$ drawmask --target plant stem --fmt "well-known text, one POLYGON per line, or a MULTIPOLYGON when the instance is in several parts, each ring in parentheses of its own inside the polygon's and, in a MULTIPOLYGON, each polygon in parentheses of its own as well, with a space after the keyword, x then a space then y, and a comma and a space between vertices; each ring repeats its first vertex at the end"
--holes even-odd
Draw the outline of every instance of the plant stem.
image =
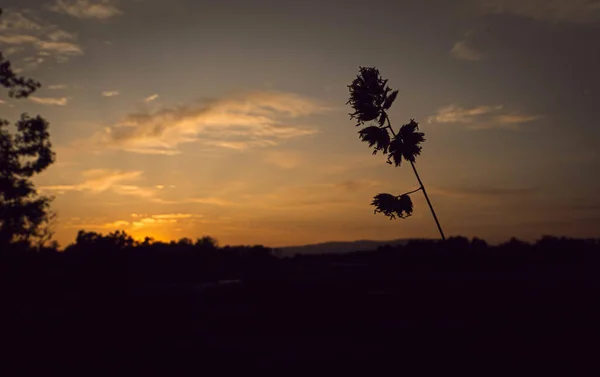
POLYGON ((409 192, 405 193, 399 196, 407 195, 411 195, 410 194, 414 193, 423 189, 422 185, 420 188, 419 186, 419 188, 409 192))
MULTIPOLYGON (((441 236, 442 240, 445 241, 445 236, 442 229, 433 207, 429 198, 426 192, 425 186, 423 184, 413 162, 409 161, 410 162, 417 179, 420 186, 420 190, 422 190, 424 194, 426 200, 429 206, 441 236)), ((389 117, 385 114, 388 125, 387 126, 394 137, 396 137, 396 134, 393 129, 390 122, 389 117)), ((412 192, 419 191, 416 190, 412 192)))
POLYGON ((424 194, 426 200, 429 206, 437 226, 441 236, 442 240, 445 241, 445 237, 442 229, 440 224, 433 207, 428 196, 426 192, 426 190, 422 182, 414 164, 411 160, 410 162, 412 167, 418 181, 424 194))

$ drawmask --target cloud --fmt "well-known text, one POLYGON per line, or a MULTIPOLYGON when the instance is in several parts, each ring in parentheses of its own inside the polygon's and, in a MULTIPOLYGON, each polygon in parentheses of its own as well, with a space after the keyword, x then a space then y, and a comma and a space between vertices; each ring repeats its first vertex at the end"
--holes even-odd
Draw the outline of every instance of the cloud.
POLYGON ((0 20, 0 31, 12 30, 16 29, 23 30, 36 31, 40 31, 44 29, 44 27, 41 22, 32 18, 27 17, 20 12, 10 11, 12 10, 7 10, 2 16, 0 20))
POLYGON ((159 96, 158 94, 154 94, 144 99, 145 102, 151 102, 157 99, 159 96))
POLYGON ((131 223, 129 221, 119 220, 113 222, 101 223, 87 222, 83 222, 78 218, 72 218, 64 223, 63 227, 69 229, 105 229, 114 230, 118 229, 121 230, 129 227, 131 223))
POLYGON ((291 93, 271 92, 255 92, 224 99, 213 100, 203 105, 194 105, 166 108, 153 112, 129 114, 119 123, 108 128, 92 137, 103 146, 138 153, 170 155, 180 153, 179 144, 195 142, 210 146, 233 149, 240 149, 276 145, 285 140, 317 133, 317 129, 290 125, 291 121, 298 117, 320 113, 328 109, 311 100, 291 93))
POLYGON ((48 34, 48 38, 52 41, 56 42, 68 40, 73 40, 77 39, 77 35, 64 31, 66 30, 57 29, 53 31, 52 31, 48 34))
POLYGON ((110 191, 118 195, 135 196, 145 198, 154 198, 155 191, 151 189, 128 184, 129 182, 139 180, 143 173, 142 171, 129 171, 127 172, 119 170, 99 169, 93 169, 82 172, 83 181, 77 184, 65 185, 44 186, 40 187, 41 190, 62 193, 69 191, 86 191, 94 193, 100 193, 110 191))
POLYGON ((197 217, 202 217, 201 215, 187 214, 180 213, 176 213, 174 214, 169 214, 153 215, 152 218, 157 219, 187 219, 197 217))
MULTIPOLYGON (((169 205, 180 204, 204 204, 218 206, 229 206, 235 204, 227 200, 214 197, 194 198, 187 198, 172 200, 163 199, 157 196, 158 193, 164 191, 165 185, 157 185, 150 187, 144 187, 133 184, 142 178, 143 171, 123 171, 116 169, 92 169, 82 172, 82 182, 76 184, 56 185, 41 186, 40 190, 48 192, 53 192, 57 194, 63 194, 67 192, 89 192, 95 194, 109 192, 123 196, 132 196, 147 200, 152 203, 169 205)), ((168 214, 164 215, 153 216, 157 219, 176 218, 184 218, 184 215, 178 214, 168 214)), ((170 185, 170 189, 176 186, 170 185)), ((139 215, 132 215, 133 218, 139 215)))
POLYGON ((207 197, 205 198, 196 198, 188 199, 187 202, 191 203, 206 204, 218 206, 230 206, 234 204, 233 202, 226 200, 218 198, 212 197, 207 197))
POLYGON ((49 51, 65 55, 79 55, 83 53, 80 47, 73 43, 67 42, 45 41, 35 36, 19 34, 11 34, 9 35, 0 35, 0 42, 7 44, 20 45, 30 44, 39 50, 49 51))
POLYGON ((516 114, 512 114, 510 115, 503 115, 496 117, 497 121, 503 124, 515 124, 531 122, 539 119, 543 117, 540 115, 528 115, 516 114))
POLYGON ((64 97, 57 98, 51 97, 42 97, 30 96, 29 98, 31 101, 39 104, 48 105, 64 106, 68 104, 68 99, 64 97))
POLYGON ((115 185, 112 189, 113 192, 119 195, 134 196, 143 198, 150 199, 154 198, 156 193, 155 190, 148 188, 140 187, 133 185, 115 185))
POLYGON ((429 118, 429 122, 448 123, 455 123, 460 122, 465 123, 469 123, 473 122, 475 116, 489 114, 495 111, 503 109, 503 105, 491 106, 481 106, 467 109, 458 107, 455 104, 439 109, 438 114, 429 118))
POLYGON ((172 200, 157 198, 151 199, 154 203, 167 205, 186 204, 203 204, 217 206, 230 206, 235 204, 235 203, 227 200, 214 197, 205 197, 203 198, 189 198, 172 200))
POLYGON ((482 59, 482 55, 477 52, 468 46, 465 41, 457 41, 453 47, 450 52, 452 56, 458 59, 472 61, 478 61, 482 59))
POLYGON ((119 91, 106 91, 102 93, 102 96, 106 97, 110 97, 117 96, 120 94, 119 91))
POLYGON ((44 58, 37 56, 30 56, 22 60, 22 62, 26 64, 22 68, 23 71, 27 70, 31 70, 36 68, 44 62, 45 60, 44 58))
POLYGON ((25 52, 27 48, 34 50, 41 56, 52 56, 58 61, 66 61, 72 56, 84 54, 82 48, 76 43, 77 35, 62 29, 55 25, 42 21, 26 11, 22 12, 10 11, 4 13, 0 19, 0 43, 8 45, 12 53, 25 52))
POLYGON ((122 11, 117 6, 117 1, 113 0, 57 0, 53 5, 49 6, 49 9, 56 12, 67 14, 74 17, 82 19, 89 19, 94 18, 103 20, 122 14, 122 11))
POLYGON ((64 228, 87 229, 132 230, 143 228, 154 227, 159 226, 163 227, 169 224, 175 224, 183 222, 196 222, 204 216, 198 214, 174 213, 172 214, 146 215, 131 214, 135 220, 119 220, 106 222, 98 221, 83 221, 79 218, 73 218, 67 221, 64 228))
POLYGON ((56 84, 54 85, 50 85, 46 87, 46 89, 53 90, 59 90, 66 89, 67 87, 67 85, 63 84, 56 84))
POLYGON ((600 21, 600 3, 596 0, 480 0, 482 10, 486 13, 505 13, 538 20, 553 22, 591 23, 600 21))
POLYGON ((540 115, 528 115, 516 113, 503 113, 504 109, 503 105, 488 106, 490 105, 468 108, 463 108, 456 105, 451 105, 439 109, 437 114, 429 117, 428 120, 429 123, 456 123, 465 124, 471 129, 508 128, 517 128, 520 124, 534 121, 543 117, 540 115))

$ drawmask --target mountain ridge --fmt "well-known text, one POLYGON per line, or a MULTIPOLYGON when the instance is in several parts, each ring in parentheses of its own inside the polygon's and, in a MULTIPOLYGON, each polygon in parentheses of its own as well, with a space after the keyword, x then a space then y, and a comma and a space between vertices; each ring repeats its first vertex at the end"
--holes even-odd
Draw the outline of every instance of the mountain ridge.
POLYGON ((405 238, 401 239, 387 240, 382 241, 376 240, 335 241, 329 241, 320 243, 279 247, 272 248, 279 251, 282 256, 292 256, 300 254, 312 255, 323 254, 332 254, 345 253, 359 251, 375 251, 378 247, 388 245, 393 246, 400 245, 404 245, 411 241, 420 240, 425 240, 421 238, 405 238))

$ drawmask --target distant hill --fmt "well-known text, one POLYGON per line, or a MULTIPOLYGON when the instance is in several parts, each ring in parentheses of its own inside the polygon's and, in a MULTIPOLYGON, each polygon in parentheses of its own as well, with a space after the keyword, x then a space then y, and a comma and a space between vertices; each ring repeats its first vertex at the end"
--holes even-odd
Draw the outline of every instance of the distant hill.
POLYGON ((336 242, 337 241, 297 246, 293 246, 281 247, 275 248, 281 251, 281 256, 293 256, 297 254, 307 254, 311 255, 320 254, 345 253, 359 251, 375 251, 379 246, 389 245, 393 246, 398 245, 405 245, 410 241, 416 239, 398 239, 396 240, 384 241, 364 240, 350 241, 342 242, 344 241, 336 242))

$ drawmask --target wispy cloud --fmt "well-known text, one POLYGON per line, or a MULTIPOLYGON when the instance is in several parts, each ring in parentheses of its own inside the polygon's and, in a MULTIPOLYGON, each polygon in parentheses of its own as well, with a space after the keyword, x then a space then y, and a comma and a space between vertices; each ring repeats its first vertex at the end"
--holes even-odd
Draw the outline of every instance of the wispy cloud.
POLYGON ((195 105, 167 108, 154 112, 130 114, 118 124, 109 127, 93 137, 104 146, 138 153, 157 154, 176 154, 180 152, 178 146, 184 143, 199 142, 205 145, 236 149, 273 145, 289 139, 313 134, 318 131, 313 128, 289 125, 290 121, 301 116, 316 114, 327 109, 312 100, 290 93, 270 92, 256 92, 224 99, 214 100, 200 106, 195 105))
POLYGON ((29 99, 33 102, 40 104, 47 105, 64 106, 68 104, 68 99, 65 97, 56 98, 52 97, 42 97, 30 96, 29 99))
POLYGON ((134 230, 142 228, 162 227, 183 222, 190 223, 201 221, 203 217, 201 214, 181 213, 174 213, 172 214, 144 215, 133 214, 133 220, 125 220, 121 219, 114 221, 104 222, 96 220, 88 221, 83 221, 79 218, 73 218, 67 221, 65 228, 86 229, 128 230, 134 230))
POLYGON ((452 56, 458 59, 472 61, 478 61, 482 59, 482 55, 467 45, 465 41, 457 41, 453 47, 450 52, 452 56))
POLYGON ((38 55, 52 56, 58 61, 67 61, 71 56, 84 54, 82 48, 76 43, 77 35, 62 29, 55 25, 43 21, 35 17, 31 13, 11 11, 7 10, 0 19, 0 43, 10 45, 13 53, 22 52, 27 52, 26 47, 38 52, 38 55))
POLYGON ((224 207, 225 206, 231 206, 235 204, 234 202, 225 199, 214 197, 204 197, 198 198, 190 197, 192 198, 176 199, 171 199, 153 198, 152 202, 157 204, 168 205, 193 204, 198 204, 224 207))
POLYGON ((482 106, 470 108, 462 108, 455 105, 451 105, 446 107, 441 108, 436 115, 429 118, 429 122, 448 123, 456 123, 460 122, 465 123, 472 123, 475 119, 476 116, 489 114, 503 109, 503 105, 489 106, 482 106))
POLYGON ((563 22, 586 23, 596 22, 600 21, 600 3, 596 0, 480 0, 480 4, 484 12, 493 13, 507 13, 529 18, 553 22, 563 22))
POLYGON ((466 125, 470 129, 508 128, 517 128, 521 124, 531 122, 543 117, 540 115, 529 115, 512 112, 508 114, 504 109, 503 105, 488 106, 490 105, 469 108, 465 108, 455 105, 451 105, 439 109, 436 115, 431 116, 427 119, 429 123, 458 123, 466 125))
MULTIPOLYGON (((229 206, 234 204, 233 202, 223 199, 215 197, 204 197, 196 198, 192 197, 176 199, 172 200, 160 198, 158 194, 165 191, 165 185, 143 186, 134 184, 142 179, 143 171, 124 171, 116 169, 92 169, 84 171, 81 175, 82 181, 74 184, 50 185, 40 187, 41 191, 51 192, 58 194, 64 194, 68 192, 87 192, 97 194, 107 192, 122 196, 131 196, 147 200, 149 202, 163 205, 192 204, 201 204, 219 206, 229 206)), ((163 219, 167 215, 160 215, 163 219)), ((169 188, 175 188, 171 184, 169 188)))
POLYGON ((150 198, 154 197, 155 191, 150 188, 146 188, 130 184, 133 181, 139 180, 143 173, 142 171, 127 171, 104 169, 92 169, 82 173, 83 181, 76 184, 58 185, 44 186, 40 187, 41 190, 62 193, 70 191, 86 191, 94 193, 98 193, 110 191, 119 195, 134 196, 145 198, 150 198))
POLYGON ((543 117, 540 115, 533 115, 513 114, 507 115, 501 115, 495 118, 500 124, 517 124, 531 122, 543 117))
POLYGON ((11 34, 9 35, 0 35, 0 42, 7 44, 22 45, 30 44, 35 48, 39 50, 44 50, 66 55, 79 55, 83 53, 82 49, 76 44, 69 42, 46 41, 40 38, 31 35, 15 34, 11 34))
POLYGON ((35 69, 41 65, 45 60, 43 57, 37 56, 30 56, 22 60, 22 64, 23 62, 24 64, 22 68, 25 72, 25 70, 30 70, 35 69))
POLYGON ((116 0, 56 0, 55 3, 48 7, 53 11, 63 13, 81 19, 89 19, 93 18, 103 20, 122 14, 122 11, 118 8, 116 0))
POLYGON ((144 99, 145 102, 151 102, 157 99, 159 96, 158 94, 154 94, 144 99))
POLYGON ((219 206, 230 206, 234 204, 233 202, 227 200, 214 197, 207 197, 203 198, 196 198, 188 199, 187 202, 192 203, 205 204, 219 206))
POLYGON ((57 84, 53 85, 50 85, 46 87, 47 89, 52 90, 59 90, 66 89, 67 87, 67 85, 63 84, 57 84))
POLYGON ((117 96, 121 93, 118 91, 104 91, 106 92, 102 92, 102 96, 107 97, 112 97, 117 96))
POLYGON ((197 217, 203 217, 200 215, 195 214, 179 213, 175 213, 173 214, 168 214, 152 215, 152 218, 157 219, 187 219, 197 217))

